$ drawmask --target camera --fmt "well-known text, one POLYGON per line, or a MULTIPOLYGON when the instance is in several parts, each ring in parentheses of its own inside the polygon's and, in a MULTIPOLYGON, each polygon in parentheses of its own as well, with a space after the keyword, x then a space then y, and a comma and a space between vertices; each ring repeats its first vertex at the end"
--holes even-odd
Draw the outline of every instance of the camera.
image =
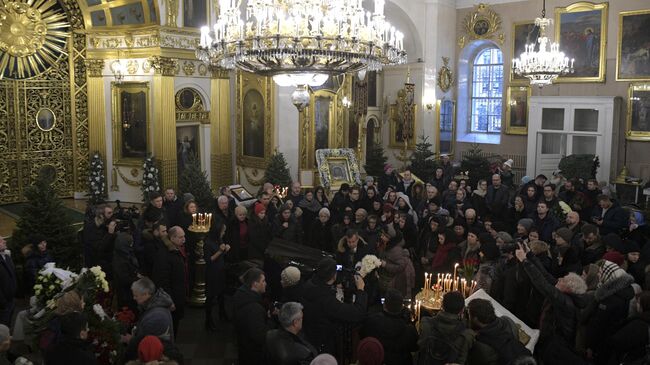
POLYGON ((121 206, 120 200, 116 200, 116 206, 114 210, 113 219, 116 223, 116 232, 133 232, 136 226, 136 222, 140 216, 140 212, 138 208, 134 206, 127 208, 121 206))

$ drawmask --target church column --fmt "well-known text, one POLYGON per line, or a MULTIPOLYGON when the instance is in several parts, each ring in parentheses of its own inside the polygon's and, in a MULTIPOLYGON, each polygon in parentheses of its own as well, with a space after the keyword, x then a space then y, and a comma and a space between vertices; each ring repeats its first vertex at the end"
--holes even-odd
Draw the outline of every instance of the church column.
POLYGON ((102 74, 105 62, 100 59, 88 59, 85 61, 87 72, 88 114, 88 121, 89 151, 91 154, 97 150, 102 157, 106 162, 106 126, 105 99, 104 82, 102 74))
POLYGON ((229 185, 234 182, 233 176, 231 136, 230 99, 230 79, 228 71, 220 68, 213 68, 212 72, 210 96, 211 100, 210 120, 211 128, 211 182, 212 188, 216 190, 221 186, 229 185))
POLYGON ((153 56, 149 58, 154 71, 152 90, 153 116, 152 120, 153 136, 154 143, 153 148, 153 154, 158 163, 162 182, 162 188, 177 186, 177 166, 176 123, 174 93, 174 77, 176 64, 176 60, 168 57, 157 56, 153 56))

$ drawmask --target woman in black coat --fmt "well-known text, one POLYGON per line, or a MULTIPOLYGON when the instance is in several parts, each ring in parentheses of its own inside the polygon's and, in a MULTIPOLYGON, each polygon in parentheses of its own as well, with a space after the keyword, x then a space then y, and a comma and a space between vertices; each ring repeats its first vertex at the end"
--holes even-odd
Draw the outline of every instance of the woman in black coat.
POLYGON ((226 277, 224 256, 230 249, 230 245, 222 243, 222 237, 215 237, 212 235, 205 240, 204 251, 204 259, 206 263, 205 270, 206 295, 205 310, 205 328, 209 331, 216 331, 216 326, 213 319, 212 311, 216 300, 219 307, 219 315, 222 320, 225 319, 224 297, 223 295, 226 284, 226 277))
POLYGON ((278 215, 275 220, 273 228, 273 237, 296 243, 302 243, 302 230, 300 224, 296 222, 291 210, 290 206, 285 203, 280 210, 278 215))
POLYGON ((113 272, 113 283, 117 298, 119 308, 126 306, 135 312, 138 309, 133 297, 131 290, 131 284, 139 278, 139 271, 138 262, 133 249, 133 238, 129 233, 119 232, 116 238, 112 264, 113 272))
POLYGON ((250 242, 248 255, 249 259, 261 260, 263 262, 266 249, 271 241, 272 239, 272 233, 271 226, 266 216, 266 207, 262 204, 258 202, 254 206, 252 215, 249 220, 249 236, 250 242))
POLYGON ((322 251, 330 252, 330 253, 334 252, 332 233, 331 215, 329 209, 323 207, 319 212, 318 217, 313 220, 310 227, 307 232, 307 239, 305 242, 306 245, 316 248, 322 251))

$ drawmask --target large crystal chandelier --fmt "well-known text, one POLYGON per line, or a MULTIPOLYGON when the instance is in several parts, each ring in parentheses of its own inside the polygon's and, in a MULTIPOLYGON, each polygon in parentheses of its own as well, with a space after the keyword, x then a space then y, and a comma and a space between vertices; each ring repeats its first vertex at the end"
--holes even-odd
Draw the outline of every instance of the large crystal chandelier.
POLYGON ((545 0, 543 2, 542 18, 535 18, 535 24, 539 29, 539 36, 537 40, 538 46, 534 43, 530 44, 526 44, 524 52, 517 58, 513 59, 513 72, 521 76, 529 78, 531 85, 537 85, 541 87, 552 84, 557 77, 568 73, 573 72, 574 59, 569 59, 564 53, 559 50, 559 44, 555 42, 550 43, 546 35, 546 27, 552 24, 553 20, 545 17, 545 0))
POLYGON ((367 71, 378 71, 385 65, 401 64, 406 62, 406 54, 403 48, 404 35, 384 19, 384 0, 374 0, 374 13, 366 12, 362 6, 362 0, 247 0, 244 8, 241 0, 219 0, 219 15, 212 29, 204 26, 201 30, 201 41, 195 55, 203 62, 229 69, 237 68, 245 71, 272 76, 280 86, 297 86, 294 102, 299 109, 305 105, 306 86, 319 86, 325 83, 330 75, 358 72, 360 77, 367 71))

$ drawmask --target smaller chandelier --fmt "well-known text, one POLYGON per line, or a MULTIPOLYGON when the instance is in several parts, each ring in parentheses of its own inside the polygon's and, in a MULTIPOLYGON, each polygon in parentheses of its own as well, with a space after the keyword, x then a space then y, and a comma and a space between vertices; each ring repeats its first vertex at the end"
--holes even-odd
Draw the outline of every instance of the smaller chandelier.
POLYGON ((514 73, 530 79, 530 85, 537 85, 541 87, 552 84, 557 77, 573 72, 574 59, 569 59, 564 53, 559 50, 559 44, 556 42, 550 42, 546 34, 546 27, 552 24, 553 20, 545 17, 545 0, 544 0, 542 14, 542 18, 536 18, 535 25, 539 27, 539 36, 537 40, 539 44, 539 48, 536 52, 536 44, 534 43, 525 45, 525 51, 517 58, 513 59, 512 68, 514 73))

